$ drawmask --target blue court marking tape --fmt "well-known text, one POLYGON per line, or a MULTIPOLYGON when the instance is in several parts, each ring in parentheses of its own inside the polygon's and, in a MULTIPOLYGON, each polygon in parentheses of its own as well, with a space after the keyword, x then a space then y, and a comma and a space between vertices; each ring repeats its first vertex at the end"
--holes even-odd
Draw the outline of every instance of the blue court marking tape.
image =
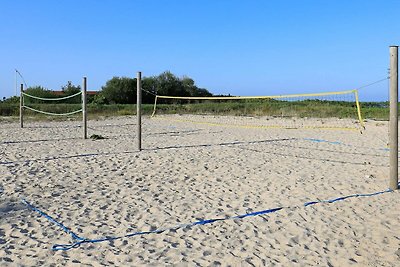
MULTIPOLYGON (((355 146, 347 144, 337 141, 331 141, 322 139, 310 138, 303 138, 303 140, 308 141, 319 143, 325 143, 337 145, 342 145, 350 147, 355 147, 355 146)), ((372 148, 375 149, 385 151, 390 151, 390 149, 388 148, 372 148)))
MULTIPOLYGON (((88 243, 96 243, 115 240, 125 238, 142 235, 155 234, 161 233, 165 231, 181 229, 190 227, 198 225, 203 225, 210 224, 215 222, 222 221, 237 219, 242 219, 248 217, 277 212, 285 208, 286 207, 281 207, 275 208, 239 215, 223 218, 201 220, 187 224, 183 224, 168 228, 151 230, 149 231, 141 231, 121 236, 113 237, 105 237, 97 239, 90 239, 84 238, 79 236, 70 229, 46 213, 42 211, 38 208, 34 206, 26 200, 22 198, 22 202, 26 205, 32 210, 38 213, 47 219, 51 222, 58 226, 65 232, 71 236, 73 240, 73 242, 69 244, 56 244, 52 246, 52 251, 66 251, 74 248, 78 248, 81 244, 88 243)), ((312 205, 323 203, 332 203, 345 200, 349 198, 362 197, 369 197, 378 195, 394 191, 388 188, 387 190, 373 193, 365 194, 354 194, 350 195, 327 200, 315 201, 307 202, 303 204, 306 207, 312 205)))
POLYGON ((304 140, 309 141, 320 143, 338 144, 345 145, 344 143, 336 141, 331 141, 320 139, 308 138, 304 138, 304 140))
POLYGON ((55 224, 60 227, 63 231, 71 235, 71 237, 75 240, 85 240, 74 233, 74 232, 52 217, 34 206, 26 200, 23 198, 20 200, 32 210, 38 213, 42 216, 49 220, 51 222, 55 224))
POLYGON ((368 197, 377 195, 393 191, 390 189, 386 189, 388 190, 373 193, 365 194, 355 194, 342 197, 334 198, 336 199, 317 201, 313 201, 304 203, 304 206, 308 206, 313 205, 319 203, 332 203, 350 198, 359 197, 368 197))

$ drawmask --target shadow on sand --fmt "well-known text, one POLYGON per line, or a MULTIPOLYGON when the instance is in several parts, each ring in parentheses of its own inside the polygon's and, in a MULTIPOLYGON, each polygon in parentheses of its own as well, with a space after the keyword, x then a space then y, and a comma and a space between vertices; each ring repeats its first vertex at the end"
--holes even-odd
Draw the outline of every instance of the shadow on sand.
MULTIPOLYGON (((252 149, 244 146, 246 145, 255 144, 263 144, 269 143, 274 144, 287 141, 300 140, 296 138, 284 138, 282 139, 275 139, 251 141, 242 141, 226 142, 211 144, 180 145, 160 147, 143 149, 141 153, 148 151, 148 152, 155 151, 170 150, 174 150, 196 148, 225 147, 233 147, 260 153, 264 153, 272 155, 282 156, 303 159, 337 163, 346 164, 375 166, 384 167, 388 165, 365 163, 367 162, 353 162, 342 160, 333 159, 327 158, 322 158, 318 156, 306 156, 294 155, 289 153, 285 153, 273 151, 252 149)), ((4 161, 0 162, 0 165, 8 165, 20 163, 26 163, 44 161, 44 162, 62 159, 68 159, 90 157, 104 156, 128 154, 139 154, 140 152, 136 151, 110 152, 89 153, 81 154, 49 157, 45 158, 21 160, 17 161, 4 161)), ((307 147, 302 147, 303 149, 307 149, 312 150, 319 151, 321 150, 317 148, 307 147)), ((331 150, 327 151, 332 152, 346 154, 353 154, 352 152, 350 153, 331 150)), ((286 145, 284 144, 278 144, 281 145, 286 145)))

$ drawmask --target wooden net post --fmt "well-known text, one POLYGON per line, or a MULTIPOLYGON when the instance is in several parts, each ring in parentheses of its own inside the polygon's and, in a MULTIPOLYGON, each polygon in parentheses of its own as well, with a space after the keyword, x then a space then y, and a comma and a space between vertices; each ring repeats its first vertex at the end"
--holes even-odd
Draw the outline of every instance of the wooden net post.
POLYGON ((141 72, 138 72, 137 75, 137 117, 137 147, 138 151, 141 151, 141 109, 142 96, 141 83, 141 72))
POLYGON ((87 77, 83 77, 82 97, 82 114, 83 132, 83 138, 86 139, 87 139, 87 77))
POLYGON ((23 96, 23 92, 24 88, 22 83, 20 86, 20 115, 19 113, 20 117, 20 128, 23 128, 23 109, 24 103, 23 96))
POLYGON ((390 158, 390 189, 394 190, 398 190, 398 46, 391 46, 390 49, 390 124, 389 136, 390 158))

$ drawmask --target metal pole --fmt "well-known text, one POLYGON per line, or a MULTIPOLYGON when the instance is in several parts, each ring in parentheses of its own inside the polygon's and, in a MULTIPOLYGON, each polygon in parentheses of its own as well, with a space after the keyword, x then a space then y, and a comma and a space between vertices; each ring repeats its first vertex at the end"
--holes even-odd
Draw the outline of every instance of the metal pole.
POLYGON ((142 100, 141 85, 141 72, 138 72, 137 75, 137 147, 138 151, 141 151, 141 104, 142 100))
POLYGON ((87 111, 86 107, 87 101, 86 94, 87 96, 87 77, 83 77, 83 81, 82 96, 82 116, 83 122, 82 120, 83 126, 83 138, 86 139, 87 139, 87 111))
POLYGON ((390 124, 389 142, 390 150, 390 189, 394 190, 398 190, 398 46, 390 46, 390 124))
POLYGON ((20 87, 20 127, 23 128, 23 104, 24 106, 23 97, 23 84, 21 84, 20 87))

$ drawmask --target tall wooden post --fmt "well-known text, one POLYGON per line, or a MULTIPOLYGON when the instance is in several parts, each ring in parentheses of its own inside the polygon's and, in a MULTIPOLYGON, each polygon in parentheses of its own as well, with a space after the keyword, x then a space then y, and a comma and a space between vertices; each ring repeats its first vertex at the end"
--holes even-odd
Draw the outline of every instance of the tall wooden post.
POLYGON ((17 76, 17 71, 15 68, 15 96, 17 96, 17 90, 18 86, 17 85, 18 81, 17 76))
POLYGON ((398 46, 390 46, 390 131, 389 135, 390 157, 390 189, 394 190, 398 190, 398 46))
POLYGON ((86 139, 87 139, 87 107, 86 109, 87 103, 87 77, 83 77, 82 97, 82 114, 83 132, 83 138, 86 139))
POLYGON ((138 72, 137 75, 137 147, 138 151, 141 151, 141 105, 142 101, 141 78, 141 72, 138 72))
POLYGON ((23 128, 23 108, 24 104, 23 97, 23 84, 20 84, 20 127, 23 128))

